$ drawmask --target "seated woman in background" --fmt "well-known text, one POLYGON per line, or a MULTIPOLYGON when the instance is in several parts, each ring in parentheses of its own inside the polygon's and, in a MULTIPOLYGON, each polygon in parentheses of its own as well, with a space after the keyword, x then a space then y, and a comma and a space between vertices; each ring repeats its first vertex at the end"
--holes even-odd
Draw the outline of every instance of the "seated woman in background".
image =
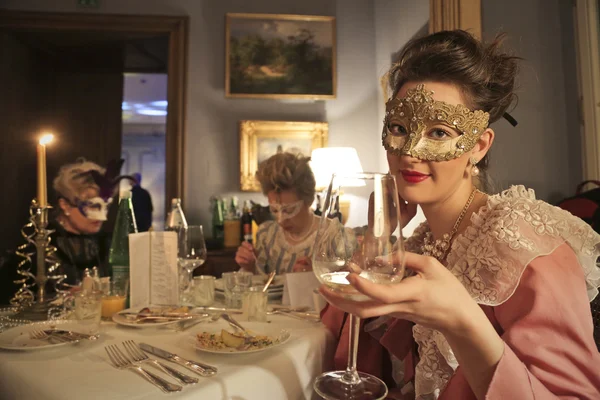
MULTIPOLYGON (((61 167, 53 183, 57 200, 49 220, 48 229, 54 231, 50 236, 52 246, 56 247, 55 255, 60 263, 60 268, 56 273, 65 276, 63 283, 75 286, 80 281, 86 268, 97 267, 101 276, 108 276, 108 257, 110 246, 110 236, 100 231, 107 218, 107 211, 116 180, 107 178, 105 169, 92 162, 82 160, 61 167)), ((19 288, 13 281, 23 278, 17 274, 18 266, 22 259, 13 252, 9 252, 1 261, 0 274, 0 304, 7 304, 19 288)), ((37 266, 33 263, 30 271, 35 275, 37 266)), ((49 281, 47 291, 54 292, 52 285, 49 281)), ((117 168, 108 168, 111 174, 117 168)))
POLYGON ((50 223, 54 232, 51 236, 51 242, 57 249, 56 254, 61 262, 62 270, 66 277, 65 283, 74 284, 81 280, 85 269, 97 267, 101 276, 109 276, 108 263, 108 257, 110 246, 110 236, 100 231, 107 218, 108 207, 113 194, 113 182, 109 183, 110 188, 100 188, 93 176, 104 175, 107 170, 92 162, 84 160, 62 166, 53 183, 53 187, 58 198, 55 217, 50 223))
POLYGON ((262 191, 268 198, 270 210, 274 217, 274 221, 268 221, 261 224, 256 235, 255 247, 245 241, 238 249, 235 260, 243 270, 263 274, 267 274, 274 270, 278 274, 293 272, 306 271, 310 269, 310 260, 319 220, 310 208, 315 198, 315 180, 314 175, 309 165, 310 158, 288 153, 280 153, 271 157, 260 164, 256 175, 261 187, 262 191))

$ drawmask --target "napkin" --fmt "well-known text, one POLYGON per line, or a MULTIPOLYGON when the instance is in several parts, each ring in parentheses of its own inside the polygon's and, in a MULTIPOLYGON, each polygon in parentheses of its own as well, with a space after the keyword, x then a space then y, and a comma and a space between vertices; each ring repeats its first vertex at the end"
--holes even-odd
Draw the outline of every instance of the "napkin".
POLYGON ((294 308, 306 306, 312 308, 314 307, 314 303, 312 295, 313 291, 318 288, 320 284, 316 277, 312 271, 306 272, 287 273, 283 276, 285 281, 282 303, 283 305, 287 305, 294 308))
POLYGON ((132 308, 166 304, 170 305, 179 303, 179 275, 177 255, 177 232, 156 232, 152 231, 129 235, 130 273, 130 303, 132 308))

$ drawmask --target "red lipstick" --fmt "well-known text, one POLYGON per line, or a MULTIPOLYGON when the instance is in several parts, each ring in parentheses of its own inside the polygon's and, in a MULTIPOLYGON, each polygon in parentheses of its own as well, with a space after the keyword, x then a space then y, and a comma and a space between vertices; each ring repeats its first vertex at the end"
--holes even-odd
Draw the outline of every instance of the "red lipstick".
POLYGON ((430 177, 430 175, 421 173, 416 171, 408 170, 402 170, 401 173, 404 180, 409 183, 418 183, 423 181, 430 177))

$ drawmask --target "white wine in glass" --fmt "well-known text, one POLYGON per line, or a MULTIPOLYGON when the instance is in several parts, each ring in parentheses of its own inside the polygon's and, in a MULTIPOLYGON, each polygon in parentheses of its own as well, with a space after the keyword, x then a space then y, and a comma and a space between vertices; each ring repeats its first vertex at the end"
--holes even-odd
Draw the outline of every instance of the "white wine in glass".
MULTIPOLYGON (((367 296, 360 293, 348 282, 347 277, 352 272, 375 283, 388 284, 398 282, 404 277, 404 251, 400 226, 400 208, 395 179, 391 174, 369 173, 362 173, 354 175, 333 175, 328 189, 315 243, 312 263, 314 273, 322 284, 350 299, 358 302, 368 300, 367 296), (359 221, 355 226, 344 226, 336 219, 327 218, 339 197, 352 193, 368 198, 365 209, 353 211, 358 215, 352 215, 349 221, 359 221)), ((356 370, 360 320, 357 316, 349 315, 350 337, 348 363, 346 370, 326 372, 315 380, 314 387, 317 394, 328 400, 337 400, 384 399, 388 391, 383 381, 376 377, 356 370)))

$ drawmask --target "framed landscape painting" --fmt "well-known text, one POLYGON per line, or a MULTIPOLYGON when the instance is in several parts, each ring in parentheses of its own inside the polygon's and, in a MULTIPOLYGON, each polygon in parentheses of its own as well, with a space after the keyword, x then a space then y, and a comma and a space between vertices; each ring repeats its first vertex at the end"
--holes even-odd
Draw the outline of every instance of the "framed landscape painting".
POLYGON ((226 97, 253 98, 280 98, 333 99, 336 95, 336 58, 335 17, 271 14, 247 14, 227 13, 226 18, 226 75, 225 79, 226 97))
POLYGON ((327 146, 328 134, 328 124, 324 122, 299 122, 277 121, 257 121, 245 120, 240 122, 240 183, 242 191, 260 191, 260 187, 255 177, 258 166, 261 162, 280 152, 290 152, 310 157, 313 149, 327 146))

